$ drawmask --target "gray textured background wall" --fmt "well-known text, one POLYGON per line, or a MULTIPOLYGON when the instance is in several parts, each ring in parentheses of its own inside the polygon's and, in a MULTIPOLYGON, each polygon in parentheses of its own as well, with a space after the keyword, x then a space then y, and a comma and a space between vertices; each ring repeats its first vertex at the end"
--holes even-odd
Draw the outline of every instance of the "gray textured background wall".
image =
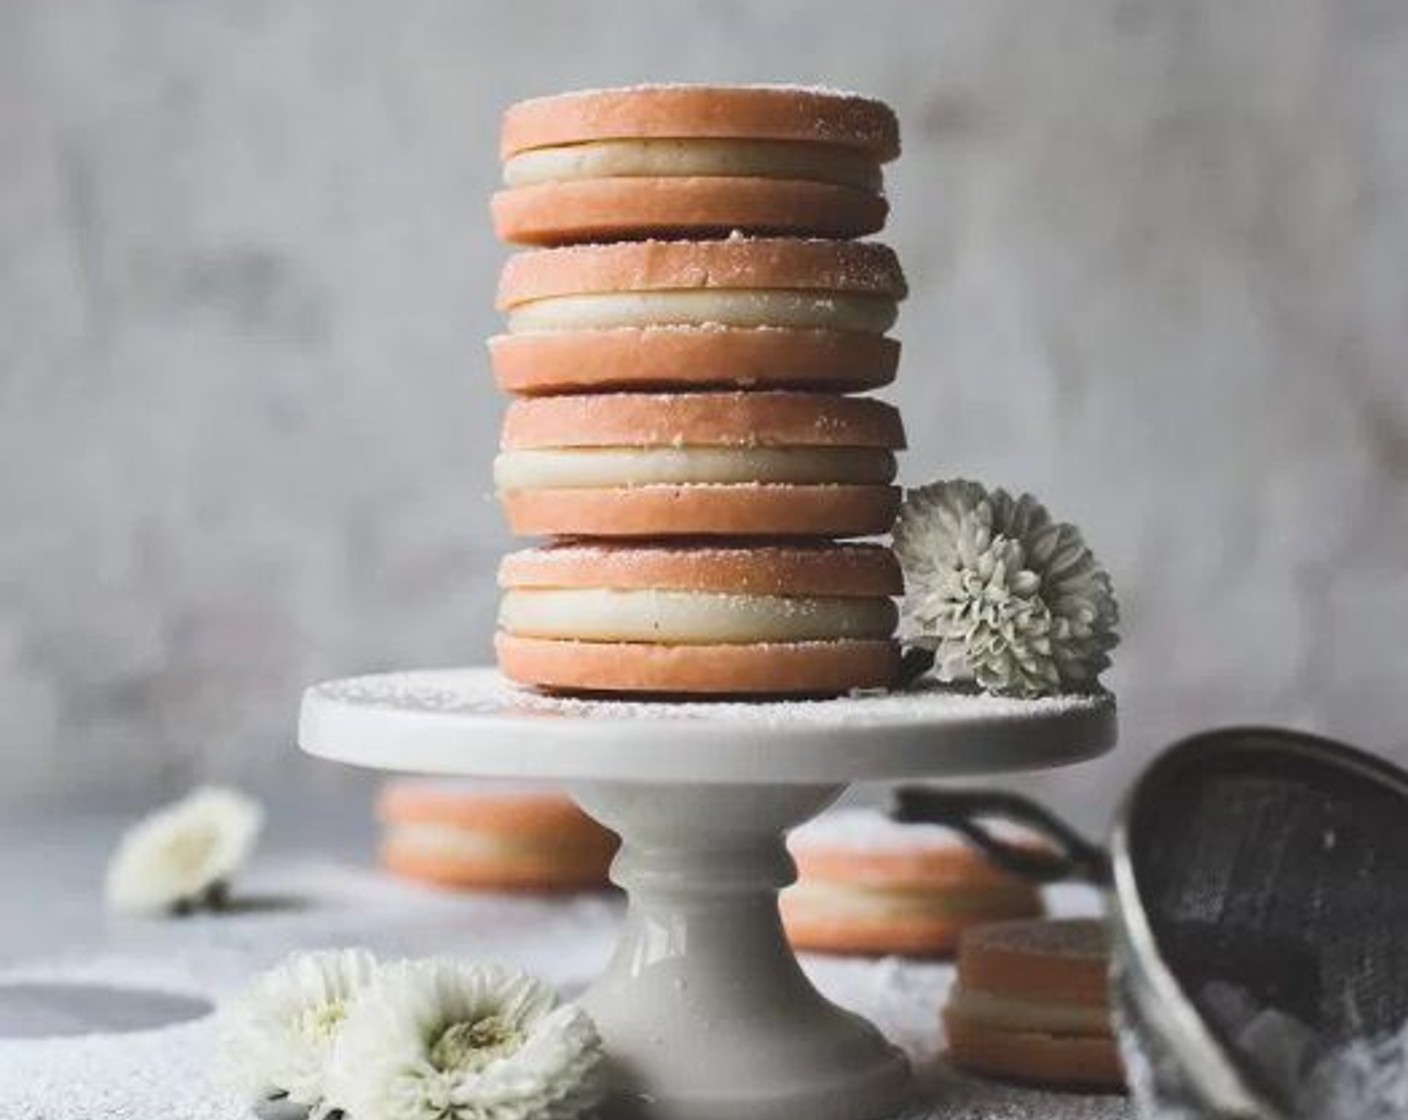
POLYGON ((891 175, 892 239, 912 275, 899 399, 912 429, 907 481, 960 472, 1035 491, 1084 528, 1121 588, 1128 637, 1111 680, 1123 697, 1125 744, 1104 764, 1051 779, 1051 789, 1095 812, 1149 750, 1183 731, 1225 720, 1262 719, 1306 725, 1405 755, 1408 606, 1408 8, 1396 0, 1021 2, 513 3, 254 0, 0 3, 0 801, 169 793, 206 774, 265 787, 337 788, 332 769, 293 759, 290 743, 299 686, 325 674, 486 659, 494 612, 493 561, 508 543, 487 490, 498 413, 482 353, 501 250, 491 242, 484 203, 496 180, 496 118, 506 101, 559 88, 655 80, 807 80, 873 91, 899 108, 907 153, 891 175))

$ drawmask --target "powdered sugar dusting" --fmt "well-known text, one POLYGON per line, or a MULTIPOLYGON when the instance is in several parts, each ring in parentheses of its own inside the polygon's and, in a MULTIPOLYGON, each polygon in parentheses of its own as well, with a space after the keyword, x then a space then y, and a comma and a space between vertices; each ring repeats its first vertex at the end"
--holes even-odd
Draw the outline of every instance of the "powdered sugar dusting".
POLYGON ((888 546, 871 543, 839 542, 827 540, 792 540, 784 538, 749 541, 703 538, 667 543, 602 540, 590 538, 570 538, 511 553, 508 557, 525 559, 557 556, 586 559, 630 558, 643 555, 647 556, 684 554, 704 558, 741 559, 756 556, 760 550, 785 554, 822 555, 841 560, 859 560, 891 555, 888 546))
POLYGON ((736 235, 724 238, 687 241, 652 239, 612 243, 590 243, 524 250, 509 258, 500 277, 497 305, 502 309, 557 296, 605 291, 724 289, 801 290, 870 293, 903 300, 908 288, 898 257, 889 246, 873 241, 839 241, 811 238, 785 239, 736 235))
POLYGON ((1093 1096, 1041 1091, 959 1076, 950 1076, 934 1085, 931 1092, 933 1111, 925 1114, 931 1120, 1130 1120, 1134 1115, 1127 1097, 1117 1093, 1093 1096))
POLYGON ((1038 717, 1101 711, 1114 703, 1109 694, 1071 695, 1025 699, 984 695, 928 681, 904 692, 868 692, 828 699, 791 699, 768 701, 660 701, 549 696, 514 684, 490 672, 448 670, 386 674, 332 681, 314 687, 309 693, 318 699, 359 707, 486 715, 558 715, 590 720, 710 723, 726 727, 861 727, 925 721, 982 722, 1022 721, 1038 717))
POLYGON ((217 1091, 206 1074, 213 1061, 213 1032, 208 1021, 135 1036, 100 1036, 0 1044, 0 1117, 4 1120, 146 1120, 199 1117, 203 1120, 250 1120, 251 1113, 244 1104, 217 1091))
POLYGON ((783 93, 824 96, 883 105, 876 99, 860 93, 821 84, 757 83, 731 83, 727 85, 714 85, 707 83, 654 82, 612 87, 586 88, 546 95, 518 102, 519 105, 544 104, 576 98, 629 93, 646 93, 659 91, 732 90, 773 91, 783 93))
MULTIPOLYGON (((170 923, 143 924, 112 931, 124 948, 6 968, 0 977, 153 989, 221 1000, 292 949, 363 943, 384 957, 439 954, 528 968, 572 997, 602 968, 620 920, 620 902, 602 895, 547 899, 424 890, 372 872, 324 861, 284 862, 257 867, 246 885, 251 897, 284 898, 290 904, 170 923)), ((218 1089, 210 1079, 216 1025, 210 1018, 135 1034, 97 1034, 55 1039, 0 1038, 0 1120, 250 1120, 245 1104, 218 1089)), ((914 1060, 923 1078, 922 1101, 904 1120, 1131 1120, 1128 1107, 1122 1099, 1048 1093, 969 1078, 934 1062, 944 1045, 938 1017, 954 973, 947 963, 805 957, 803 968, 828 998, 871 1019, 914 1060)))
MULTIPOLYGON (((822 815, 791 833, 788 845, 796 851, 828 849, 864 852, 903 853, 950 850, 967 846, 968 840, 953 830, 942 825, 898 823, 875 809, 853 808, 838 810, 822 815)), ((1033 833, 998 822, 989 828, 1009 840, 1036 839, 1033 833)))
POLYGON ((1340 1049, 1318 1063, 1309 1074, 1300 1114, 1310 1120, 1399 1120, 1408 1115, 1408 1022, 1399 1032, 1381 1038, 1361 1040, 1340 1049))
POLYGON ((984 927, 970 936, 977 942, 1041 956, 1056 956, 1089 959, 1108 958, 1108 937, 1104 923, 1095 919, 1039 919, 998 923, 984 927))
MULTIPOLYGON (((108 940, 122 947, 12 966, 0 971, 0 982, 92 984, 207 998, 217 1004, 248 983, 249 977, 295 949, 364 944, 386 958, 444 954, 505 963, 534 971, 570 995, 577 993, 605 961, 619 921, 620 901, 602 892, 554 899, 426 890, 374 872, 319 860, 266 865, 242 882, 250 907, 178 922, 131 922, 110 927, 108 940)), ((50 1039, 0 1038, 0 1120, 250 1120, 250 1109, 211 1080, 217 1026, 210 1017, 133 1034, 97 1033, 50 1039)))
MULTIPOLYGON (((1408 1021, 1397 1031, 1359 1038, 1340 1046, 1328 1047, 1312 1027, 1283 1010, 1261 1004, 1249 991, 1228 982, 1212 981, 1200 990, 1198 1002, 1208 1018, 1229 1038, 1238 1066, 1256 1071, 1259 1083, 1275 1086, 1283 1100, 1294 1102, 1296 1116, 1309 1120, 1399 1120, 1408 1114, 1408 1021)), ((1145 1093, 1152 1100, 1158 1094, 1145 1093)))

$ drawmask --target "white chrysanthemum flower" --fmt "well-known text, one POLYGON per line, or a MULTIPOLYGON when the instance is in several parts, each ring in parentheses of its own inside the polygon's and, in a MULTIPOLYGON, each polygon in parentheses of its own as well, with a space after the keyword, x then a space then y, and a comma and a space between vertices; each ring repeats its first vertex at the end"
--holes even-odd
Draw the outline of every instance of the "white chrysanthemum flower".
POLYGON ((945 681, 972 681, 991 692, 1030 696, 1092 688, 1109 662, 1108 652, 1117 644, 1118 609, 1108 574, 1097 562, 1074 525, 1053 522, 1044 507, 1030 494, 1014 499, 1003 489, 991 491, 971 480, 937 482, 908 492, 894 530, 894 547, 906 575, 904 607, 910 641, 934 652, 937 676, 945 681))
POLYGON ((561 1004, 550 988, 528 975, 492 968, 433 961, 388 966, 350 1012, 334 1057, 327 1099, 354 1120, 571 1120, 598 1104, 603 1094, 603 1058, 599 1036, 589 1017, 575 1005, 561 1004))
POLYGON ((231 876, 248 859, 263 824, 263 811, 255 801, 233 790, 205 786, 144 818, 124 834, 106 872, 105 895, 111 908, 133 914, 183 910, 217 902, 231 876))
POLYGON ((294 954, 278 966, 258 976, 248 990, 222 1009, 219 1035, 218 1078, 251 1104, 281 1098, 309 1109, 316 1116, 325 1112, 326 1082, 335 1045, 350 1008, 377 976, 378 964, 373 954, 360 948, 294 954))

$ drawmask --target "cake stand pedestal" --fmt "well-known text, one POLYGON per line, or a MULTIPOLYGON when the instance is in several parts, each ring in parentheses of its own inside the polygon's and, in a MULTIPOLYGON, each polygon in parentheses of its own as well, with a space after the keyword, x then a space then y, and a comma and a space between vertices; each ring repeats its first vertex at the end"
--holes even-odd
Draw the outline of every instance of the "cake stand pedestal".
POLYGON ((582 999, 607 1043, 615 1090, 606 1115, 615 1120, 876 1120, 903 1111, 914 1091, 907 1061, 870 1024, 826 1001, 805 978, 782 933, 776 893, 795 878, 783 835, 833 801, 851 781, 971 775, 1072 763, 1102 753, 1115 742, 1115 703, 1107 696, 1017 702, 932 688, 903 694, 769 703, 661 703, 551 699, 512 687, 490 668, 390 674, 323 683, 306 691, 300 719, 299 744, 310 754, 353 765, 423 773, 547 779, 563 783, 584 809, 623 837, 612 875, 630 897, 624 931, 606 972, 582 999))

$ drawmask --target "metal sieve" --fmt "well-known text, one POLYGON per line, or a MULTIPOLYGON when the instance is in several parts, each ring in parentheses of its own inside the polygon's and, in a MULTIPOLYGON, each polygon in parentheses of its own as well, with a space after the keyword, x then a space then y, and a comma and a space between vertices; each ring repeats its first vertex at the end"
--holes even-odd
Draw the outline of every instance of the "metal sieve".
POLYGON ((1167 750, 1140 776, 1119 812, 1107 855, 1031 800, 1005 792, 906 787, 897 791, 896 820, 945 823, 967 835, 1002 865, 1043 882, 1081 878, 1106 888, 1111 926, 1113 995, 1132 1091, 1146 1116, 1259 1120, 1301 1120, 1296 1079, 1273 1047, 1258 1044, 1228 1012, 1226 992, 1235 992, 1242 1005, 1283 1017, 1300 1031, 1298 1060, 1334 1053, 1357 1040, 1399 1031, 1408 1020, 1408 774, 1382 760, 1330 740, 1280 730, 1241 728, 1202 733, 1167 750), (1046 835, 1053 848, 1044 854, 1013 846, 984 823, 998 817, 1016 822, 1046 835))

